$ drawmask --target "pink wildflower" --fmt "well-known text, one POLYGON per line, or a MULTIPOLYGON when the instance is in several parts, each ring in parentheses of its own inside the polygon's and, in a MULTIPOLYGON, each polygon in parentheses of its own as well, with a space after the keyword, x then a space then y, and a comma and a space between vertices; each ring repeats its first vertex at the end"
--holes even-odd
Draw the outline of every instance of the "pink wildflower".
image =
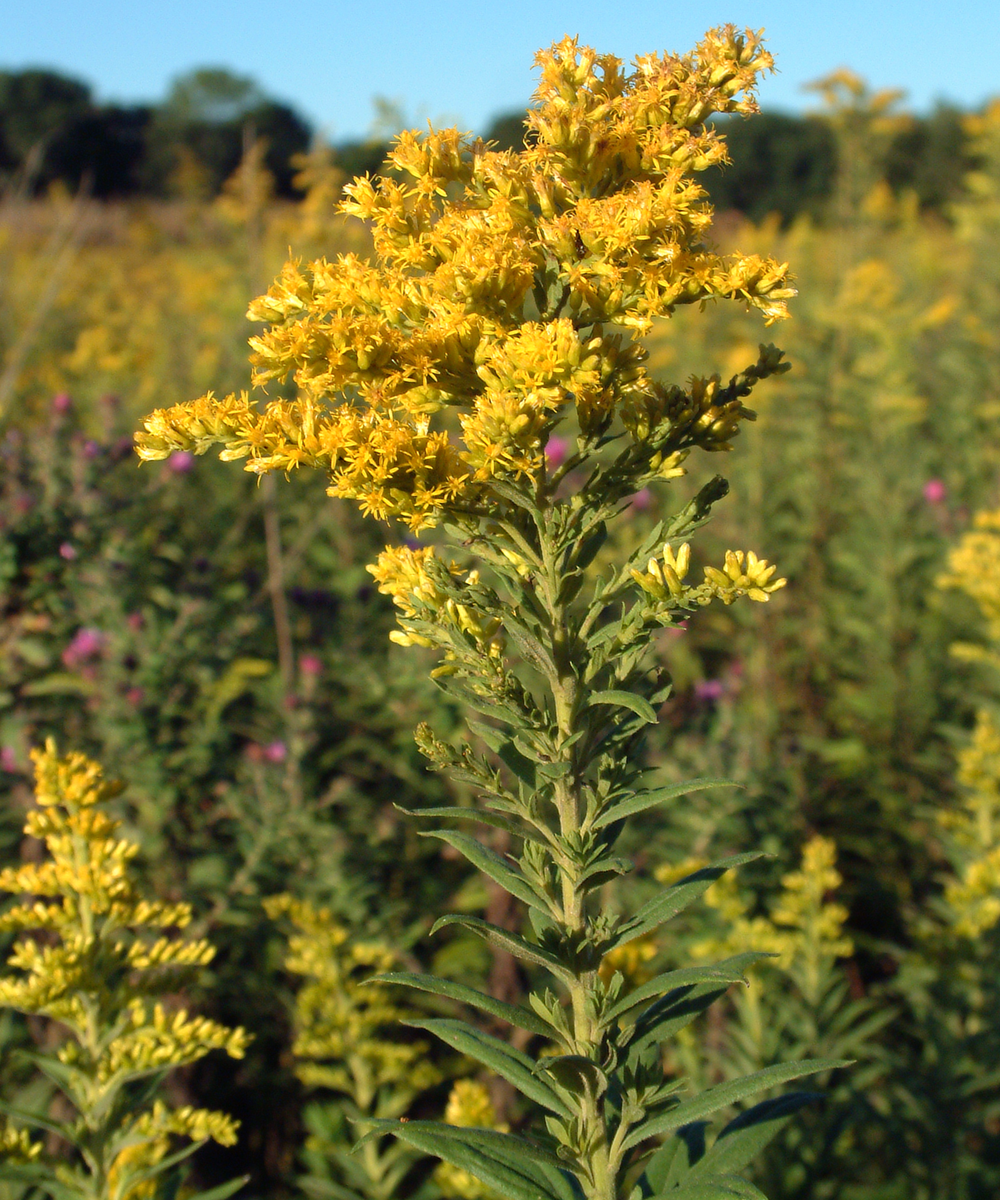
POLYGON ((92 628, 84 627, 79 630, 61 655, 63 663, 69 668, 73 668, 99 655, 105 643, 105 635, 99 630, 92 628))
POLYGON ((315 654, 302 654, 299 660, 299 665, 301 673, 305 676, 314 678, 319 676, 322 671, 322 662, 315 654))
POLYGON ((545 447, 545 455, 550 467, 556 468, 564 462, 569 451, 569 439, 556 435, 549 437, 545 447))
POLYGON ((927 481, 922 488, 924 499, 931 504, 939 504, 944 500, 947 494, 947 488, 943 481, 937 478, 934 478, 927 481))

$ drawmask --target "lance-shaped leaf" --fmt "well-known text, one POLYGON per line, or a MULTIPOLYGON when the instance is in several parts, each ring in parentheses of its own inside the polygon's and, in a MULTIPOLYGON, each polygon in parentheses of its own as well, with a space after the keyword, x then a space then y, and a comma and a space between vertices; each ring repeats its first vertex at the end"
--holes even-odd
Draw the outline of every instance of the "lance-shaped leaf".
POLYGON ((696 791, 725 786, 743 787, 735 780, 699 778, 667 786, 638 792, 631 796, 612 805, 600 813, 593 823, 593 828, 600 829, 616 821, 646 810, 656 805, 696 791))
POLYGON ((454 1126, 426 1121, 399 1121, 377 1120, 355 1147, 355 1152, 373 1138, 389 1133, 424 1153, 440 1158, 469 1173, 510 1200, 568 1200, 560 1191, 554 1190, 546 1175, 534 1162, 533 1148, 522 1139, 485 1130, 454 1126), (509 1138, 509 1143, 498 1139, 509 1138))
POLYGON ((615 948, 653 931, 677 915, 697 899, 728 870, 763 857, 763 852, 750 852, 732 856, 698 870, 667 889, 664 893, 643 905, 630 921, 624 924, 607 949, 615 948))
POLYGON ((822 1098, 818 1092, 794 1092, 772 1099, 766 1100, 741 1113, 721 1131, 712 1147, 692 1169, 694 1176, 705 1173, 729 1173, 739 1171, 755 1159, 801 1108, 822 1098))
POLYGON ((619 1041, 628 1046, 628 1062, 635 1065, 649 1047, 667 1040, 690 1023, 727 992, 729 984, 709 983, 676 989, 654 1003, 639 1017, 634 1026, 626 1030, 619 1041))
POLYGON ((591 693, 588 702, 588 706, 614 706, 628 709, 642 719, 646 724, 655 724, 658 719, 655 711, 649 701, 636 693, 622 690, 609 689, 591 693))
POLYGON ((458 806, 438 806, 421 809, 408 809, 399 805, 393 805, 397 810, 408 816, 431 819, 451 819, 469 821, 500 829, 518 837, 544 845, 548 845, 547 841, 520 821, 487 809, 458 806))
POLYGON ((409 987, 467 1004, 519 1028, 538 1035, 550 1038, 557 1036, 556 1031, 536 1013, 521 1006, 501 1001, 459 982, 419 973, 401 972, 390 972, 368 979, 366 983, 386 983, 409 987))
POLYGON ((456 914, 448 914, 434 922, 430 935, 449 925, 458 925, 475 933, 489 944, 506 951, 525 962, 545 967, 567 984, 573 976, 555 955, 515 934, 478 918, 456 914))
POLYGON ((49 1194, 56 1200, 80 1200, 81 1189, 73 1184, 66 1184, 58 1182, 52 1178, 52 1169, 46 1165, 35 1163, 0 1163, 0 1181, 15 1183, 37 1187, 41 1192, 49 1194))
POLYGON ((796 1062, 776 1064, 744 1077, 719 1084, 706 1090, 689 1100, 675 1106, 665 1113, 655 1115, 632 1131, 623 1142, 623 1149, 629 1149, 650 1137, 664 1135, 692 1122, 699 1120, 759 1092, 804 1076, 851 1065, 848 1060, 826 1059, 809 1059, 796 1062))
POLYGON ((558 670, 548 651, 531 630, 508 610, 503 615, 503 629, 509 636, 525 659, 541 673, 551 679, 558 678, 558 670))
POLYGON ((403 1022, 409 1026, 429 1031, 453 1048, 477 1060, 507 1080, 525 1096, 560 1116, 568 1118, 572 1116, 571 1111, 557 1093, 535 1073, 535 1062, 527 1055, 497 1038, 457 1020, 439 1019, 409 1020, 403 1022))
POLYGON ((639 1005, 661 998, 674 989, 702 983, 731 984, 747 981, 744 973, 746 968, 768 955, 761 952, 746 952, 714 964, 678 969, 658 975, 633 990, 610 1009, 605 1015, 605 1021, 609 1022, 620 1019, 639 1005))
POLYGON ((766 1195, 752 1183, 737 1176, 720 1174, 691 1180, 650 1199, 653 1200, 678 1200, 767 1200, 766 1195))
POLYGON ((423 831, 420 836, 436 838, 450 845, 460 853, 473 865, 512 895, 530 906, 548 914, 552 912, 548 897, 536 890, 522 872, 500 855, 471 836, 450 830, 423 831))

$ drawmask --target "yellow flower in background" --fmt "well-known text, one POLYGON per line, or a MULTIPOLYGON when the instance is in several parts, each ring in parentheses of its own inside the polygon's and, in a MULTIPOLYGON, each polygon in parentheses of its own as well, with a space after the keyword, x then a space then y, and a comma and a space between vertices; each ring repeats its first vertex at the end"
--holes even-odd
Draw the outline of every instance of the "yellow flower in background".
MULTIPOLYGON (((487 1087, 479 1080, 461 1079, 455 1082, 449 1094, 444 1116, 445 1123, 456 1126, 480 1128, 503 1132, 507 1132, 508 1126, 498 1121, 496 1112, 487 1087)), ((434 1171, 434 1179, 448 1200, 484 1200, 496 1196, 495 1192, 481 1183, 471 1173, 443 1161, 434 1171)))
POLYGON ((24 833, 45 843, 47 858, 0 871, 0 890, 27 897, 0 915, 0 930, 22 933, 6 959, 10 973, 0 978, 0 1004, 56 1022, 63 1029, 46 1072, 56 1082, 77 1115, 64 1126, 66 1139, 82 1150, 80 1164, 48 1164, 25 1130, 4 1129, 7 1154, 42 1162, 59 1177, 66 1172, 97 1193, 136 1198, 154 1194, 152 1175, 171 1150, 171 1139, 180 1135, 197 1145, 211 1138, 223 1145, 235 1144, 238 1123, 223 1113, 191 1108, 171 1109, 164 1101, 144 1099, 140 1082, 200 1059, 214 1049, 242 1058, 249 1040, 247 1033, 170 1006, 156 997, 175 992, 215 955, 207 940, 185 941, 175 933, 191 921, 190 906, 143 899, 138 890, 132 865, 140 847, 117 836, 121 823, 108 815, 105 804, 120 792, 120 786, 104 780, 100 766, 75 753, 60 759, 51 740, 44 751, 34 751, 37 807, 28 812, 24 833))

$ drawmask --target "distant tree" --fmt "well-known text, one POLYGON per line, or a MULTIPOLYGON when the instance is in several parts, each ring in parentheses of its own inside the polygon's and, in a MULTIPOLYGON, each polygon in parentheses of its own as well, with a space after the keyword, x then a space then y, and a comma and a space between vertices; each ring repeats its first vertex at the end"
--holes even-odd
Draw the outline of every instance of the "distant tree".
POLYGON ((834 138, 827 124, 819 118, 791 116, 779 113, 761 113, 749 118, 722 118, 731 164, 705 172, 704 183, 717 210, 737 210, 756 222, 775 212, 786 222, 803 212, 819 217, 823 214, 836 177, 836 151, 834 138))
POLYGON ((494 119, 492 123, 483 135, 485 141, 495 143, 499 150, 520 150, 524 148, 525 140, 525 125, 526 111, 521 110, 500 115, 494 119))
POLYGON ((153 110, 150 106, 128 107, 107 106, 95 109, 76 119, 52 142, 46 157, 47 170, 74 190, 83 186, 97 199, 122 198, 136 193, 141 187, 148 131, 153 117, 153 110))
POLYGON ((939 103, 927 118, 913 118, 909 128, 894 137, 888 149, 885 166, 886 179, 896 192, 911 190, 915 192, 923 209, 945 212, 950 204, 962 196, 965 176, 975 165, 963 125, 963 112, 951 106, 939 103))
POLYGON ((27 168, 34 179, 43 183, 52 179, 45 162, 49 146, 75 122, 87 115, 92 109, 91 88, 80 81, 44 69, 31 69, 16 72, 0 71, 0 166, 8 173, 27 168))
POLYGON ((267 141, 266 165, 275 178, 278 195, 293 195, 292 181, 295 171, 289 160, 308 149, 312 132, 307 122, 289 106, 269 99, 256 82, 222 68, 199 68, 175 80, 163 104, 158 108, 148 130, 148 152, 144 175, 145 186, 168 193, 180 170, 195 165, 205 191, 214 195, 240 163, 248 133, 267 141))

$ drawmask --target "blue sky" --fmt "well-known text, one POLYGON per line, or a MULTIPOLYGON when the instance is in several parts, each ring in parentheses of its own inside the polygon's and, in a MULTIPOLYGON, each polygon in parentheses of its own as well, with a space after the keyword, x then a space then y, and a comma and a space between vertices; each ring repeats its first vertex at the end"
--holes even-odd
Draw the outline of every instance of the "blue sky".
POLYGON ((1000 92, 1000 0, 954 0, 950 3, 896 0, 711 0, 682 4, 674 0, 509 0, 440 0, 434 3, 394 0, 285 0, 0 0, 0 69, 47 66, 89 81, 99 99, 126 102, 160 99, 172 78, 196 66, 220 65, 255 78, 272 96, 289 102, 337 141, 366 134, 372 125, 374 95, 397 101, 411 123, 444 120, 478 132, 496 115, 525 105, 533 86, 533 51, 571 31, 588 43, 627 60, 639 52, 688 49, 706 28, 729 21, 764 29, 780 70, 760 90, 766 107, 795 111, 810 105, 801 85, 841 65, 850 66, 876 87, 906 88, 912 108, 925 111, 938 97, 971 107, 1000 92))

